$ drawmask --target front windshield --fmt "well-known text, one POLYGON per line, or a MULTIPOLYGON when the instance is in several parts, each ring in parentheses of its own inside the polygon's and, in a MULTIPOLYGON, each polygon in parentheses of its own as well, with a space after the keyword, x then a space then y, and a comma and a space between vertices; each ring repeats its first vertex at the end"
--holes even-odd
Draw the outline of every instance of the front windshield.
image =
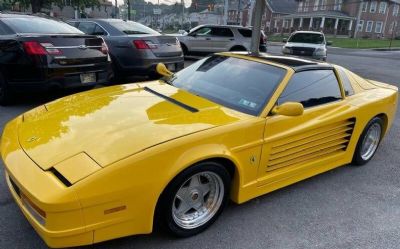
POLYGON ((130 21, 125 21, 117 19, 109 19, 108 22, 114 27, 120 31, 126 34, 145 34, 160 35, 160 33, 146 26, 136 22, 130 21))
POLYGON ((285 69, 266 64, 248 60, 225 56, 217 55, 203 59, 184 69, 175 74, 173 78, 167 81, 172 85, 208 99, 221 105, 252 115, 259 115, 286 73, 285 69))
POLYGON ((288 42, 299 43, 305 43, 316 44, 320 44, 324 43, 324 37, 322 34, 310 33, 295 33, 297 34, 293 34, 288 41, 288 42))

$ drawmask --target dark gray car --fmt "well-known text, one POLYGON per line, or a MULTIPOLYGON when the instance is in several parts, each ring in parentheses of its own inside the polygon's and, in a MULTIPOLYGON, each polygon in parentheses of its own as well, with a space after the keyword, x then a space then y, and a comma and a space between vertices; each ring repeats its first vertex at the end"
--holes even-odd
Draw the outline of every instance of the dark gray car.
POLYGON ((67 22, 87 34, 102 36, 108 47, 113 65, 114 73, 116 78, 133 75, 146 75, 151 76, 155 75, 155 67, 160 62, 164 63, 170 71, 178 71, 184 67, 184 57, 179 43, 175 37, 167 36, 163 35, 158 32, 139 23, 117 19, 78 19, 76 20, 70 20, 67 22))

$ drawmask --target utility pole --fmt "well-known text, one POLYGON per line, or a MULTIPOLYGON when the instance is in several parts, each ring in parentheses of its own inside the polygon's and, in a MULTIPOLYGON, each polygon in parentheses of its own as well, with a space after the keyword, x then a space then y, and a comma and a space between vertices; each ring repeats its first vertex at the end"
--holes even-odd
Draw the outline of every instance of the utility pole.
POLYGON ((115 9, 114 18, 119 18, 117 17, 118 13, 118 6, 117 8, 118 4, 117 6, 117 0, 115 0, 115 9))
POLYGON ((229 5, 228 0, 224 0, 224 14, 223 21, 226 26, 228 22, 228 13, 229 5))
POLYGON ((131 9, 130 0, 127 0, 128 15, 128 20, 131 20, 131 9))
POLYGON ((253 10, 254 25, 252 29, 251 46, 251 54, 256 55, 260 54, 259 53, 259 49, 261 32, 261 28, 262 16, 265 10, 266 5, 265 0, 256 0, 255 6, 253 10))
POLYGON ((353 38, 357 38, 357 35, 359 26, 359 22, 361 17, 362 12, 362 8, 364 3, 364 1, 362 0, 358 3, 360 4, 358 11, 357 20, 356 18, 356 23, 355 27, 354 36, 353 38))
POLYGON ((184 0, 181 0, 182 8, 182 12, 181 25, 181 29, 184 29, 184 11, 185 9, 184 0))
POLYGON ((238 0, 237 16, 237 24, 240 25, 240 14, 241 4, 241 0, 238 0))

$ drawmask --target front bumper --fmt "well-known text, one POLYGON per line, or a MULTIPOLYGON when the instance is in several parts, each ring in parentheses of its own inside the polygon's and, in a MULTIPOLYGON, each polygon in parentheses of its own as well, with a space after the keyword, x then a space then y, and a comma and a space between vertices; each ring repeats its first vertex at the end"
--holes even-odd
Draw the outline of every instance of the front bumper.
MULTIPOLYGON (((150 202, 149 195, 138 195, 142 192, 139 188, 128 191, 110 191, 115 185, 106 186, 102 192, 98 186, 94 187, 88 184, 81 182, 68 187, 50 170, 44 170, 28 157, 19 144, 18 133, 18 127, 23 121, 21 115, 6 125, 0 143, 0 153, 5 165, 5 175, 7 185, 14 199, 24 215, 32 226, 49 247, 55 248, 88 245, 103 241, 130 235, 151 233, 153 212, 151 208, 154 203, 150 202), (105 196, 104 190, 110 192, 105 196), (137 203, 146 203, 141 206, 137 203), (134 198, 129 195, 133 194, 134 198), (116 210, 121 207, 125 208, 116 210)), ((103 172, 109 170, 104 168, 103 172)))
POLYGON ((1 141, 1 155, 4 161, 5 169, 6 182, 13 197, 24 215, 32 226, 46 243, 49 247, 61 247, 91 244, 93 241, 93 231, 88 231, 85 226, 84 222, 83 213, 77 197, 73 190, 69 190, 49 172, 45 172, 32 161, 19 146, 17 135, 17 125, 21 120, 21 116, 15 120, 10 122, 4 129, 4 134, 1 141), (46 213, 44 217, 34 210, 42 210, 46 213))

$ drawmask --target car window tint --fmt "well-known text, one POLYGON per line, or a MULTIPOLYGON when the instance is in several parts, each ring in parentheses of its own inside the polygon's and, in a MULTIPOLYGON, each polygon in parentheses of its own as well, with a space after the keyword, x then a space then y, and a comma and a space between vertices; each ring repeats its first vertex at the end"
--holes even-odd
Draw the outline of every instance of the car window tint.
POLYGON ((125 21, 118 19, 107 19, 108 24, 109 24, 118 30, 128 35, 143 34, 161 35, 160 34, 160 33, 146 26, 136 22, 130 21, 125 21))
POLYGON ((288 42, 301 43, 318 44, 322 44, 324 41, 324 37, 322 34, 308 33, 295 33, 289 38, 288 42))
POLYGON ((78 26, 78 29, 85 33, 86 34, 92 35, 94 32, 96 25, 95 23, 91 22, 80 22, 78 26))
POLYGON ((107 35, 107 33, 103 28, 96 24, 95 26, 94 33, 92 34, 97 35, 107 35))
POLYGON ((82 32, 74 27, 68 24, 63 22, 50 19, 35 17, 14 17, 10 18, 3 18, 2 21, 14 31, 17 33, 28 33, 49 34, 82 34, 82 32))
POLYGON ((310 70, 312 71, 307 71, 295 73, 291 79, 283 92, 278 100, 278 104, 282 104, 286 102, 298 102, 302 103, 305 108, 319 105, 342 99, 342 98, 338 82, 333 70, 310 70))
POLYGON ((243 59, 224 56, 216 55, 203 59, 176 73, 173 79, 168 82, 179 88, 183 89, 210 100, 221 105, 252 115, 259 115, 272 95, 276 88, 280 83, 286 74, 286 70, 282 68, 266 64, 243 59))
POLYGON ((252 35, 252 30, 246 29, 238 29, 239 33, 244 37, 251 37, 252 35))
POLYGON ((201 28, 193 32, 195 34, 201 36, 206 36, 211 34, 211 28, 207 27, 202 27, 204 28, 201 28))
POLYGON ((227 37, 232 37, 234 36, 232 32, 229 28, 212 28, 211 33, 212 36, 227 37))
POLYGON ((339 76, 341 80, 344 90, 346 96, 354 95, 354 90, 348 77, 346 73, 343 68, 339 67, 338 66, 338 70, 339 76))

